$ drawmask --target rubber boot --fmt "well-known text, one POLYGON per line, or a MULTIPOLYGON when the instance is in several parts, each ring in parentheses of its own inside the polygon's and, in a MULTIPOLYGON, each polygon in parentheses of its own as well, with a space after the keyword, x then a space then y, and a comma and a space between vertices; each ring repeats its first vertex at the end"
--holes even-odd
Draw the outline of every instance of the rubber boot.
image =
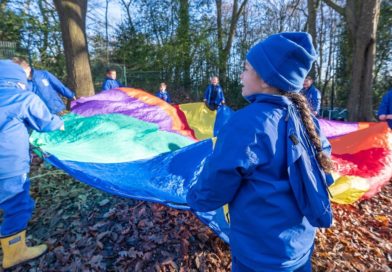
POLYGON ((11 236, 5 237, 0 238, 3 251, 3 268, 7 269, 22 263, 39 257, 44 254, 47 250, 47 246, 44 244, 32 247, 27 247, 25 242, 26 230, 18 233, 11 236))

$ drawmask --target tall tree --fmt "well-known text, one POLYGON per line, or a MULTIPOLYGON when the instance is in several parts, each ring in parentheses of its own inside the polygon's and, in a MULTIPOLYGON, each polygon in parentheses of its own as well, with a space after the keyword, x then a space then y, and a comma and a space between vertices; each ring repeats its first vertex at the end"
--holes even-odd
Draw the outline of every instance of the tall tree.
POLYGON ((317 48, 317 33, 316 29, 317 17, 317 11, 319 4, 319 0, 308 0, 307 11, 308 9, 307 27, 307 31, 312 35, 314 47, 317 48))
POLYGON ((190 27, 189 4, 189 0, 179 0, 179 25, 177 29, 177 39, 178 45, 182 56, 179 61, 181 62, 180 66, 182 73, 183 86, 185 90, 189 90, 191 83, 191 75, 190 77, 192 60, 191 56, 190 37, 190 27))
POLYGON ((105 29, 106 47, 106 62, 109 63, 109 39, 108 24, 108 20, 109 2, 111 0, 106 0, 105 11, 105 29))
POLYGON ((350 80, 351 84, 347 106, 350 121, 371 121, 373 116, 372 109, 372 98, 373 94, 372 90, 373 72, 374 61, 376 53, 376 33, 380 11, 380 4, 381 0, 347 0, 345 6, 341 6, 337 4, 332 0, 322 0, 330 7, 343 16, 347 25, 348 41, 349 45, 352 49, 351 54, 351 62, 348 64, 351 65, 351 71, 350 80))
POLYGON ((68 85, 74 90, 75 90, 78 96, 89 96, 94 94, 94 89, 91 74, 85 29, 86 23, 87 0, 55 0, 54 2, 59 15, 66 62, 68 78, 68 85))
MULTIPOLYGON (((311 34, 313 43, 315 48, 319 51, 320 55, 321 56, 322 56, 320 51, 322 50, 322 47, 318 48, 317 40, 318 40, 316 27, 317 25, 317 12, 319 4, 319 0, 308 0, 307 8, 308 14, 307 22, 306 27, 308 32, 311 34)), ((314 67, 313 67, 310 73, 314 78, 315 76, 315 71, 314 67)), ((320 73, 317 74, 320 75, 320 73)))
POLYGON ((223 85, 225 85, 226 81, 228 62, 229 57, 236 31, 238 21, 242 14, 246 5, 247 5, 248 0, 243 0, 241 5, 238 0, 234 0, 232 6, 232 10, 227 33, 225 37, 224 32, 222 10, 222 0, 216 0, 217 20, 217 30, 218 46, 219 62, 218 66, 219 72, 219 77, 223 85))
POLYGON ((131 11, 133 0, 128 1, 128 2, 124 0, 120 0, 120 2, 125 9, 127 17, 127 23, 129 26, 132 32, 136 31, 135 30, 135 26, 134 25, 132 16, 131 11))

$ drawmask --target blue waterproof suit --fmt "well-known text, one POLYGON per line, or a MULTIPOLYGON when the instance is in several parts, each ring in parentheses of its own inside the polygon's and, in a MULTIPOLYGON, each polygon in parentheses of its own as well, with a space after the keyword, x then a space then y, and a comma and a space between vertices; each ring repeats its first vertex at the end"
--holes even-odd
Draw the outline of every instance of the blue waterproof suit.
POLYGON ((27 174, 30 169, 29 138, 28 129, 33 129, 39 131, 49 131, 57 129, 63 125, 63 121, 57 116, 52 114, 38 96, 27 90, 22 89, 20 83, 27 85, 26 77, 24 71, 16 64, 2 60, 0 63, 0 69, 6 69, 13 78, 16 74, 21 76, 10 79, 1 76, 5 70, 0 72, 0 209, 3 210, 3 221, 1 226, 0 235, 3 236, 11 235, 25 229, 30 218, 34 206, 34 202, 29 195, 29 181, 27 174), (15 72, 11 72, 14 68, 15 72))
POLYGON ((307 99, 308 103, 311 108, 312 112, 316 112, 319 113, 321 104, 321 94, 319 90, 313 85, 311 85, 307 90, 303 89, 302 92, 305 96, 307 99))
POLYGON ((59 94, 71 100, 75 95, 71 90, 64 86, 62 82, 49 72, 44 70, 40 70, 32 69, 32 76, 30 81, 29 79, 29 86, 32 91, 41 98, 50 111, 52 113, 56 114, 62 112, 66 108, 59 94))
POLYGON ((162 91, 158 91, 156 94, 156 96, 168 103, 172 103, 171 97, 170 96, 168 92, 167 91, 163 92, 162 91))
POLYGON ((106 77, 102 85, 102 89, 103 91, 105 90, 109 90, 121 87, 123 86, 116 80, 106 77))
POLYGON ((204 95, 204 100, 206 101, 206 105, 212 110, 214 110, 218 108, 225 100, 222 87, 218 84, 218 85, 209 84, 205 90, 204 95))
MULTIPOLYGON (((189 204, 195 211, 211 211, 229 203, 230 223, 230 243, 233 260, 248 268, 258 271, 293 271, 310 263, 316 228, 331 226, 332 216, 326 185, 332 183, 332 177, 326 174, 319 168, 312 145, 305 131, 296 108, 292 102, 285 97, 277 95, 259 94, 248 97, 252 104, 234 113, 226 125, 220 130, 213 154, 207 159, 199 179, 190 189, 187 198, 189 204)), ((330 146, 325 137, 321 136, 323 148, 326 152, 330 152, 330 146)))
MULTIPOLYGON (((378 112, 378 116, 392 114, 392 89, 391 89, 383 96, 378 112)), ((388 119, 387 121, 390 128, 392 129, 392 119, 388 119)))

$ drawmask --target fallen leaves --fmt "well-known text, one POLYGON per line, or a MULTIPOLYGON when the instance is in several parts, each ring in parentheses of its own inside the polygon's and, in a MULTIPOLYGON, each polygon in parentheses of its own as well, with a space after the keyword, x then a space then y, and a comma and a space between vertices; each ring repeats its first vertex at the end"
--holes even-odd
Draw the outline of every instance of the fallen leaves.
POLYGON ((344 270, 351 271, 391 271, 392 263, 390 258, 392 251, 392 225, 390 219, 391 218, 392 194, 392 185, 388 183, 379 194, 368 200, 356 203, 352 205, 334 205, 334 225, 329 229, 318 231, 317 235, 315 251, 313 259, 313 266, 318 271, 324 271, 324 267, 328 271, 344 270))
MULTIPOLYGON (((64 174, 44 175, 50 171, 41 167, 33 170, 33 175, 43 175, 32 183, 32 193, 37 202, 35 213, 28 227, 29 240, 36 244, 45 240, 49 246, 49 252, 39 259, 17 267, 15 271, 152 271, 160 272, 175 271, 230 271, 231 267, 230 251, 228 246, 190 212, 171 209, 162 205, 111 196, 76 181, 64 174)), ((392 266, 392 238, 391 225, 392 185, 388 184, 378 195, 369 200, 351 205, 334 205, 335 223, 331 229, 320 229, 317 233, 314 255, 312 261, 314 271, 389 271, 392 266)))

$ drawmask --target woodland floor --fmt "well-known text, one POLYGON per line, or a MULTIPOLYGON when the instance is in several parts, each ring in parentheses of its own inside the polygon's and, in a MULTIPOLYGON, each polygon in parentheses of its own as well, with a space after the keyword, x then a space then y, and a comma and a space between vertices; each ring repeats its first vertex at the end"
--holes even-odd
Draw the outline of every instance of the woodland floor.
MULTIPOLYGON (((190 212, 176 210, 157 204, 116 197, 97 190, 74 180, 59 170, 49 170, 42 165, 34 166, 30 175, 32 181, 32 194, 36 201, 36 209, 28 228, 28 240, 34 244, 45 241, 49 246, 49 252, 39 259, 17 267, 14 271, 191 271, 230 271, 231 263, 229 247, 213 233, 190 212)), ((391 271, 392 263, 392 184, 388 183, 379 194, 369 200, 351 205, 334 205, 335 222, 332 228, 318 231, 314 255, 312 261, 314 271, 391 271)))

